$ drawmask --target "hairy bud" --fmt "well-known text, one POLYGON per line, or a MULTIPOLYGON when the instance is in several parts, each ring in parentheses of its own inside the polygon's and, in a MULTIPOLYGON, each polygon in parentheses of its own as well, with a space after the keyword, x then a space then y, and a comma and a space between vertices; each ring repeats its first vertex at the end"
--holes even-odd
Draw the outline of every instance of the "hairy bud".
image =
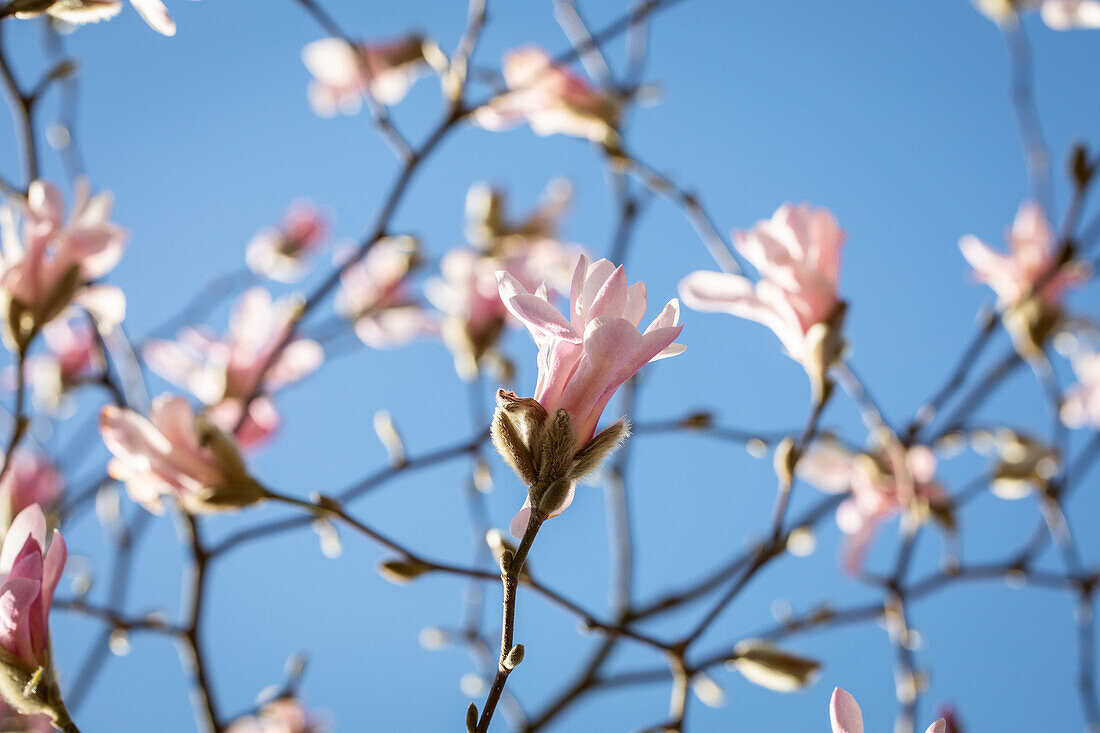
POLYGON ((777 648, 767 641, 759 640, 747 640, 738 644, 734 650, 734 655, 727 664, 735 669, 751 682, 771 690, 782 692, 789 692, 808 686, 816 679, 820 666, 818 662, 788 653, 777 648))

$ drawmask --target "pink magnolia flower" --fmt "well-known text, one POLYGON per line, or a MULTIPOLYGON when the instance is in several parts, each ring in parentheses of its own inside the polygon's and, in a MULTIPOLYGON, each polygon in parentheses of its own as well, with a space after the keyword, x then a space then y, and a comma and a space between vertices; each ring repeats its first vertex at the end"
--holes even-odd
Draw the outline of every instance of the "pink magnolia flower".
POLYGON ((862 566, 863 558, 879 526, 893 516, 915 507, 946 507, 948 500, 947 494, 935 480, 936 458, 927 446, 913 446, 906 450, 896 443, 871 453, 852 452, 835 441, 819 440, 809 448, 796 465, 796 474, 825 493, 850 495, 837 507, 836 520, 839 528, 851 537, 844 551, 844 567, 850 574, 857 574, 862 566))
MULTIPOLYGON (((842 688, 836 687, 832 694, 829 708, 832 733, 863 733, 864 728, 861 709, 853 696, 842 688)), ((947 722, 943 717, 934 722, 926 729, 925 733, 948 733, 947 722)))
POLYGON ((311 340, 297 337, 289 343, 264 373, 264 367, 289 328, 295 305, 289 300, 274 302, 267 289, 256 287, 245 292, 238 301, 231 316, 227 336, 220 339, 199 328, 184 328, 178 335, 178 341, 151 340, 142 352, 151 369, 174 385, 187 389, 211 408, 210 417, 222 430, 232 430, 239 421, 242 402, 260 388, 261 394, 250 402, 249 413, 236 436, 243 446, 252 446, 268 437, 279 425, 279 415, 268 395, 307 376, 319 367, 324 357, 322 346, 311 340))
POLYGON ((789 204, 781 205, 771 219, 758 222, 750 232, 735 232, 735 247, 758 271, 761 279, 754 285, 746 276, 697 270, 680 281, 680 296, 688 307, 705 311, 725 312, 762 323, 772 329, 779 338, 789 356, 804 366, 817 385, 840 350, 839 337, 834 337, 843 313, 843 303, 837 296, 840 252, 845 236, 830 211, 789 204))
MULTIPOLYGON (((338 314, 352 323, 356 334, 363 343, 374 348, 393 348, 403 345, 416 338, 436 331, 437 326, 431 315, 410 295, 407 283, 410 274, 418 259, 418 245, 412 237, 394 237, 381 240, 371 247, 365 256, 341 272, 341 287, 336 296, 335 305, 338 314)), ((337 254, 337 265, 346 262, 351 253, 346 251, 337 254)))
MULTIPOLYGON (((551 416, 561 409, 568 414, 576 448, 579 452, 591 441, 602 412, 617 389, 648 362, 682 353, 684 346, 673 342, 680 333, 678 301, 671 300, 643 333, 637 330, 646 310, 645 283, 628 285, 624 270, 605 259, 590 264, 582 254, 575 268, 571 291, 569 320, 550 305, 546 287, 542 286, 531 294, 518 279, 504 270, 497 274, 500 296, 509 311, 527 327, 539 349, 538 363, 539 371, 534 400, 551 416)), ((511 525, 513 534, 521 534, 530 512, 529 498, 511 525)), ((560 504, 548 516, 556 516, 572 502, 575 480, 560 504)))
POLYGON ((29 506, 36 505, 48 509, 59 499, 64 489, 64 483, 60 473, 47 457, 35 451, 18 447, 11 457, 11 464, 0 481, 0 528, 0 534, 10 525, 13 519, 29 506))
POLYGON ((314 110, 319 116, 332 117, 338 113, 355 114, 360 109, 362 97, 369 93, 381 104, 392 105, 401 101, 428 63, 438 67, 442 53, 434 44, 420 37, 412 36, 404 39, 361 45, 358 58, 354 49, 341 38, 326 38, 306 44, 302 52, 303 62, 314 78, 309 88, 309 99, 314 110))
POLYGON ((246 251, 246 262, 253 272, 279 282, 293 282, 299 280, 306 272, 308 256, 322 244, 328 228, 328 222, 318 207, 304 199, 292 203, 279 226, 264 229, 253 238, 246 251))
POLYGON ((104 369, 105 363, 98 339, 92 325, 85 319, 73 320, 54 320, 42 330, 48 353, 35 355, 27 359, 25 366, 27 379, 32 391, 35 404, 39 409, 50 412, 57 412, 62 408, 66 394, 83 379, 104 369))
POLYGON ((148 419, 133 410, 107 405, 101 412, 99 430, 106 446, 113 455, 107 467, 110 476, 126 485, 131 498, 153 513, 163 514, 162 496, 174 496, 186 510, 196 513, 239 507, 254 503, 263 498, 263 489, 249 476, 235 443, 203 416, 196 416, 185 397, 163 394, 154 399, 148 419))
POLYGON ((125 298, 118 288, 92 283, 115 267, 121 257, 127 235, 125 231, 109 221, 112 203, 111 194, 104 192, 89 198, 87 183, 78 181, 72 216, 68 222, 63 221, 64 205, 60 193, 52 184, 36 180, 30 186, 26 200, 18 202, 23 224, 20 230, 16 208, 9 204, 0 211, 0 231, 4 251, 0 260, 0 289, 4 295, 7 327, 16 327, 16 332, 5 331, 10 346, 18 346, 65 310, 70 303, 82 306, 94 315, 102 327, 108 328, 121 322, 125 311, 125 298))
POLYGON ((49 613, 54 593, 65 565, 67 555, 65 541, 56 529, 47 551, 47 534, 46 519, 39 505, 32 504, 17 515, 11 525, 0 549, 0 598, 4 599, 0 607, 0 647, 20 661, 31 673, 38 668, 51 666, 49 638, 49 613))
POLYGON ((315 719, 308 715, 301 702, 292 698, 282 698, 264 704, 256 715, 245 716, 233 722, 225 733, 323 733, 327 728, 315 719))
POLYGON ((1008 308, 1020 304, 1029 297, 1041 278, 1046 278, 1038 293, 1044 304, 1057 306, 1065 289, 1082 283, 1090 274, 1083 264, 1075 262, 1059 266, 1055 259, 1059 256, 1053 234, 1040 207, 1033 202, 1024 202, 1020 207, 1012 226, 1004 235, 1009 247, 1009 253, 997 252, 973 235, 964 235, 958 244, 963 255, 972 267, 975 278, 989 285, 997 295, 999 308, 1008 308), (1057 273, 1049 273, 1057 266, 1057 273))
POLYGON ((1100 28, 1100 3, 1096 0, 975 0, 976 5, 980 11, 992 20, 1000 24, 1016 23, 1019 15, 1039 9, 1043 21, 1052 29, 1062 31, 1077 28, 1100 28))
POLYGON ((620 107, 612 98, 591 88, 588 83, 568 70, 556 65, 544 50, 529 46, 508 53, 503 60, 503 75, 509 90, 474 112, 474 121, 483 128, 494 131, 508 129, 526 121, 534 132, 541 136, 563 134, 588 139, 594 142, 612 144, 618 137, 615 129, 620 107))
POLYGON ((1064 398, 1060 414, 1061 420, 1070 428, 1078 428, 1087 425, 1094 428, 1100 428, 1100 352, 1088 351, 1075 355, 1072 360, 1072 366, 1078 380, 1078 384, 1069 389, 1064 398))

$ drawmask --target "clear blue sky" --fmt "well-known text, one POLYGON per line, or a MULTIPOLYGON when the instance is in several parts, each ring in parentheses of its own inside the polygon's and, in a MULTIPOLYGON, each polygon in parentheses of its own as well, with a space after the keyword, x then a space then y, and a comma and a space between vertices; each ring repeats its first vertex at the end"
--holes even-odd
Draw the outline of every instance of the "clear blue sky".
MULTIPOLYGON (((653 165, 699 192, 722 231, 748 227, 787 200, 829 207, 848 234, 841 279, 854 362, 891 419, 903 421, 933 393, 969 339, 988 290, 970 283, 956 241, 967 232, 997 243, 1028 188, 1008 94, 1009 76, 1003 38, 966 0, 854 3, 687 1, 655 19, 648 79, 661 84, 663 102, 638 112, 630 124, 631 147, 653 165)), ((117 193, 116 219, 133 233, 126 256, 111 278, 129 293, 129 332, 140 334, 176 310, 210 275, 239 268, 247 240, 301 195, 333 207, 338 237, 357 238, 367 229, 396 171, 396 161, 363 117, 324 120, 309 111, 300 48, 322 34, 292 0, 246 3, 169 1, 180 30, 174 39, 155 35, 128 7, 116 21, 80 30, 65 40, 81 69, 79 133, 93 184, 117 193)), ((460 650, 425 652, 416 641, 421 627, 458 623, 462 583, 433 577, 399 589, 375 575, 380 550, 345 532, 342 558, 325 559, 312 532, 305 530, 246 546, 214 567, 206 636, 219 703, 226 712, 247 708, 261 688, 282 682, 284 659, 301 650, 311 657, 303 694, 346 731, 458 731, 468 699, 458 685, 472 664, 460 650)), ((970 730, 1078 730, 1084 724, 1073 679, 1076 649, 1068 595, 987 584, 955 588, 915 604, 912 616, 925 641, 917 660, 932 676, 918 723, 932 721, 932 702, 954 700, 970 730)), ((375 410, 391 410, 413 455, 462 440, 472 432, 468 399, 441 344, 426 341, 392 353, 359 349, 278 398, 287 422, 277 441, 253 460, 256 474, 285 492, 333 491, 383 465, 386 458, 369 425, 375 410)), ((771 464, 730 445, 692 436, 635 439, 629 491, 637 545, 639 599, 688 581, 745 547, 769 520, 774 486, 771 464)), ((396 216, 395 229, 417 233, 433 258, 461 244, 464 191, 477 180, 505 186, 526 207, 552 177, 569 177, 579 194, 564 231, 570 240, 606 253, 616 219, 597 151, 575 140, 467 129, 447 142, 418 176, 396 216)), ((650 371, 635 418, 643 422, 710 406, 725 424, 768 431, 802 425, 809 401, 805 377, 764 327, 720 315, 685 313, 687 353, 650 371)), ((797 638, 789 648, 827 661, 822 676, 810 690, 786 696, 756 688, 732 672, 716 672, 730 700, 716 711, 692 702, 694 730, 826 730, 828 693, 841 684, 860 699, 869 731, 889 730, 894 716, 892 654, 884 631, 872 624, 797 638)), ((126 659, 111 659, 76 718, 86 732, 194 730, 176 649, 159 637, 139 636, 126 659)), ((460 461, 402 477, 354 507, 360 517, 431 556, 468 562, 470 547, 462 490, 470 466, 460 461)), ((1057 166, 1074 140, 1096 135, 1100 102, 1090 70, 1100 67, 1100 32, 1055 33, 1031 18, 1038 102, 1057 166)), ((872 596, 838 569, 839 530, 828 520, 812 557, 777 562, 722 617, 702 643, 709 652, 771 623, 772 601, 784 599, 801 612, 825 598, 843 606, 872 596)), ((568 512, 545 527, 531 558, 540 576, 586 606, 605 609, 608 558, 602 490, 585 486, 568 512)), ((517 632, 528 658, 508 685, 532 710, 553 694, 598 640, 577 634, 573 619, 522 593, 517 632)), ((647 281, 653 315, 684 274, 712 263, 681 214, 658 200, 643 213, 627 266, 628 277, 647 281)), ((451 51, 465 22, 465 2, 436 0, 372 3, 327 0, 326 7, 354 34, 373 39, 420 29, 451 51)), ((138 552, 129 612, 177 608, 182 555, 170 521, 161 518, 138 552)), ((566 48, 548 2, 489 2, 491 19, 478 52, 479 65, 496 66, 503 51, 527 43, 566 48)), ((968 559, 998 560, 1028 537, 1037 514, 1032 499, 1009 504, 985 496, 962 519, 968 559)), ((592 698, 574 709, 555 730, 631 730, 660 721, 668 709, 667 684, 592 698)), ((982 415, 1044 432, 1050 422, 1038 386, 1022 371, 982 415)), ((63 672, 71 676, 101 626, 55 612, 55 647, 63 672)), ((440 105, 438 82, 425 78, 393 114, 414 139, 436 122, 440 105)), ((73 555, 89 555, 99 568, 92 598, 105 598, 108 550, 90 515, 66 532, 73 555)), ((4 32, 22 80, 41 69, 38 25, 13 22, 4 32)), ((503 528, 523 496, 515 478, 493 457, 496 488, 488 500, 494 523, 503 528)), ((1087 521, 1100 509, 1095 486, 1086 484, 1071 504, 1089 559, 1100 549, 1087 521)), ((524 391, 534 385, 534 349, 524 333, 508 337, 524 391)), ((10 120, 0 114, 0 173, 20 177, 10 120)), ((942 463, 943 481, 959 488, 985 465, 973 456, 942 463)), ((857 412, 840 398, 825 421, 861 442, 857 412)), ((282 513, 270 508, 210 522, 213 536, 282 513)), ((661 666, 661 658, 625 644, 612 669, 661 666)), ((920 545, 915 575, 934 571, 942 542, 932 533, 920 545)), ((595 27, 620 14, 620 2, 583 3, 595 27)), ((485 629, 497 633, 499 588, 489 587, 485 629)), ((890 562, 891 525, 870 558, 872 568, 890 562)), ((1094 313, 1100 301, 1093 288, 1072 297, 1073 308, 1094 313)), ((106 453, 98 449, 77 473, 85 478, 101 468, 106 453)), ((689 623, 678 616, 652 628, 663 636, 689 623)), ((45 150, 46 175, 63 178, 55 155, 45 150)), ((801 485, 795 511, 819 496, 801 485)), ((608 49, 621 71, 622 43, 608 49)))

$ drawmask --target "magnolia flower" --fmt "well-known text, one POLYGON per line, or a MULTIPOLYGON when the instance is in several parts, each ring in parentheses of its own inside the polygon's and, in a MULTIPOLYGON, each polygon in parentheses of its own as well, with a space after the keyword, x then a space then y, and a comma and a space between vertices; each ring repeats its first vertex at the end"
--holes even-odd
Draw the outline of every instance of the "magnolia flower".
POLYGON ((64 483, 60 473, 47 457, 37 452, 22 448, 16 448, 10 459, 10 466, 0 480, 0 535, 2 535, 15 517, 28 507, 35 504, 47 509, 59 499, 64 489, 64 483))
POLYGON ((862 565, 863 558, 880 524, 902 511, 929 510, 947 511, 948 496, 935 480, 936 458, 927 446, 913 446, 907 450, 895 442, 871 453, 854 453, 833 440, 819 440, 809 448, 796 465, 796 474, 825 493, 850 495, 837 507, 836 520, 839 528, 851 537, 844 551, 844 567, 849 573, 857 574, 862 565))
POLYGON ((126 485, 131 498, 153 513, 163 514, 162 496, 173 496, 188 512, 201 513, 241 507, 255 503, 264 497, 264 490, 250 477, 235 442, 203 415, 196 416, 185 398, 162 393, 153 402, 148 419, 133 410, 108 405, 101 411, 99 431, 113 457, 108 464, 108 475, 126 485))
MULTIPOLYGON (((46 14, 63 22, 75 25, 82 25, 112 18, 120 12, 122 7, 120 0, 51 0, 14 0, 13 7, 5 10, 13 13, 18 18, 31 18, 46 14)), ((176 32, 176 27, 161 0, 130 0, 131 4, 151 28, 166 36, 173 36, 176 32)))
POLYGON ((268 395, 307 376, 319 367, 324 357, 322 346, 309 339, 295 338, 286 345, 266 370, 264 369, 289 329, 295 306, 290 300, 273 301, 269 292, 260 286, 245 292, 238 301, 231 316, 227 336, 219 339, 198 328, 185 328, 178 333, 178 341, 150 340, 142 352, 149 367, 172 384, 186 389, 211 408, 210 417, 222 430, 234 430, 240 421, 241 403, 251 397, 248 415, 235 435, 243 446, 252 446, 266 438, 279 426, 279 415, 268 395))
MULTIPOLYGON (((832 693, 829 709, 832 733, 863 733, 863 723, 861 709, 852 695, 838 686, 832 693)), ((943 717, 934 722, 926 729, 925 733, 948 733, 947 722, 943 717)))
POLYGON ((0 637, 0 666, 4 670, 0 682, 0 691, 7 703, 23 714, 48 714, 59 730, 71 724, 61 698, 53 668, 49 631, 49 614, 55 590, 64 569, 67 553, 64 538, 55 529, 47 551, 47 524, 41 507, 32 504, 20 512, 11 524, 0 551, 0 637))
POLYGON ((360 108, 363 95, 370 93, 380 104, 391 105, 400 102, 422 72, 426 64, 439 68, 446 63, 435 43, 416 36, 411 36, 403 39, 359 46, 359 53, 343 39, 327 38, 309 43, 302 50, 302 60, 314 78, 309 88, 309 99, 314 110, 319 116, 332 117, 338 113, 355 114, 360 108))
POLYGON ((959 242, 960 250, 971 266, 976 279, 989 285, 998 296, 998 306, 1004 313, 1004 322, 1020 352, 1026 355, 1040 350, 1060 319, 1062 294, 1065 290, 1086 280, 1091 272, 1087 265, 1076 261, 1061 262, 1062 253, 1055 245, 1055 239, 1040 207, 1031 201, 1021 205, 1011 228, 1004 234, 1009 246, 1009 253, 997 252, 973 235, 964 235, 959 242))
POLYGON ((1018 15, 1038 9, 1044 22, 1052 29, 1061 31, 1077 28, 1100 28, 1100 1, 1096 0, 975 0, 976 5, 980 11, 992 20, 1000 24, 1016 23, 1018 15))
POLYGON ((560 133, 610 145, 617 140, 616 126, 620 107, 614 99, 591 88, 588 83, 568 70, 556 65, 544 50, 529 46, 508 53, 503 60, 503 76, 509 90, 475 111, 474 122, 487 130, 505 130, 526 121, 537 135, 544 136, 560 133))
POLYGON ((523 219, 516 221, 509 219, 506 214, 506 194, 483 183, 472 185, 467 192, 465 211, 466 215, 465 233, 469 243, 482 251, 496 253, 509 250, 512 244, 518 242, 521 246, 528 241, 555 237, 558 222, 572 200, 572 187, 565 179, 556 179, 548 185, 538 206, 523 219))
POLYGON ((230 725, 225 733, 323 733, 326 727, 308 715, 300 701, 292 698, 281 698, 264 704, 256 715, 249 715, 239 718, 230 725))
POLYGON ((1074 356, 1071 363, 1079 383, 1068 390, 1063 401, 1060 414, 1061 420, 1070 428, 1078 428, 1087 425, 1094 428, 1100 428, 1100 353, 1093 351, 1079 353, 1074 356))
POLYGON ((440 264, 441 278, 431 278, 425 285, 425 293, 431 303, 445 314, 442 326, 443 339, 454 356, 456 370, 464 380, 474 378, 483 359, 491 353, 504 326, 509 321, 514 322, 498 291, 497 272, 506 271, 530 291, 545 283, 551 293, 563 293, 568 290, 573 269, 581 252, 576 247, 567 247, 552 239, 525 240, 515 239, 503 250, 508 254, 493 256, 466 249, 452 250, 443 257, 440 264))
POLYGON ((0 210, 0 233, 3 249, 0 265, 0 294, 6 327, 4 333, 10 349, 25 348, 35 333, 73 304, 80 305, 93 314, 102 329, 121 323, 125 309, 125 298, 118 288, 92 283, 115 267, 121 256, 127 235, 124 230, 109 222, 112 203, 111 195, 105 191, 90 198, 85 181, 78 182, 72 216, 68 222, 63 222, 64 206, 60 193, 52 184, 36 181, 29 186, 27 198, 18 202, 23 228, 18 227, 16 208, 9 203, 0 210))
POLYGON ((845 235, 829 211, 788 204, 781 205, 771 219, 758 222, 750 232, 735 232, 735 247, 758 271, 760 279, 755 285, 745 276, 699 270, 688 275, 679 284, 680 295, 686 305, 697 310, 725 312, 762 323, 772 329, 779 338, 789 356, 804 366, 819 398, 824 388, 825 374, 841 353, 843 345, 839 332, 845 306, 837 294, 840 254, 845 235))
POLYGON ((246 261, 250 269, 257 274, 281 282, 293 282, 299 280, 306 272, 308 256, 322 244, 329 224, 319 209, 308 201, 295 201, 286 212, 279 226, 264 229, 253 238, 246 251, 246 261))
POLYGON ((56 413, 62 409, 68 391, 90 375, 101 373, 106 366, 98 339, 93 326, 85 319, 75 320, 54 320, 42 330, 48 353, 35 355, 26 360, 25 367, 27 380, 31 388, 35 405, 43 411, 56 413))
POLYGON ((627 436, 628 428, 623 420, 595 436, 595 429, 603 410, 617 389, 648 362, 682 353, 684 346, 672 342, 680 333, 678 302, 673 298, 642 334, 637 329, 646 309, 645 283, 628 285, 624 270, 603 259, 590 265, 582 255, 573 274, 569 320, 550 305, 545 285, 532 294, 514 276, 501 270, 498 274, 500 296, 509 311, 527 327, 539 348, 539 373, 534 399, 522 399, 499 393, 492 438, 500 452, 529 487, 528 499, 510 526, 514 535, 520 535, 534 505, 547 517, 556 516, 571 504, 576 482, 592 471, 627 436))
MULTIPOLYGON (((341 286, 335 300, 335 307, 338 314, 352 323, 356 334, 363 343, 374 348, 391 348, 403 345, 420 336, 435 332, 437 327, 432 317, 408 292, 407 281, 411 271, 418 261, 418 243, 411 237, 404 236, 383 239, 373 245, 364 256, 341 270, 341 286)), ((337 264, 346 262, 351 253, 346 251, 337 254, 337 264)))

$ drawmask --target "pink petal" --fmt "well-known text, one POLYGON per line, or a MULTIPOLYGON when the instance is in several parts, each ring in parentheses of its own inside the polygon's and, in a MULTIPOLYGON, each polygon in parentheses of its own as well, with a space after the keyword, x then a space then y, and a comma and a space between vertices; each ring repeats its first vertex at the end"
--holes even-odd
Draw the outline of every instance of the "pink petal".
POLYGON ((838 687, 833 692, 830 702, 830 716, 833 733, 863 733, 863 722, 860 708, 854 697, 844 690, 838 687))
POLYGON ((174 36, 176 32, 176 27, 163 3, 159 0, 130 0, 133 6, 150 27, 165 36, 174 36))
POLYGON ((46 522, 44 514, 40 506, 33 504, 19 513, 12 522, 4 539, 3 546, 0 550, 0 573, 10 573, 16 561, 23 550, 28 540, 33 540, 37 545, 41 553, 46 544, 46 522))

